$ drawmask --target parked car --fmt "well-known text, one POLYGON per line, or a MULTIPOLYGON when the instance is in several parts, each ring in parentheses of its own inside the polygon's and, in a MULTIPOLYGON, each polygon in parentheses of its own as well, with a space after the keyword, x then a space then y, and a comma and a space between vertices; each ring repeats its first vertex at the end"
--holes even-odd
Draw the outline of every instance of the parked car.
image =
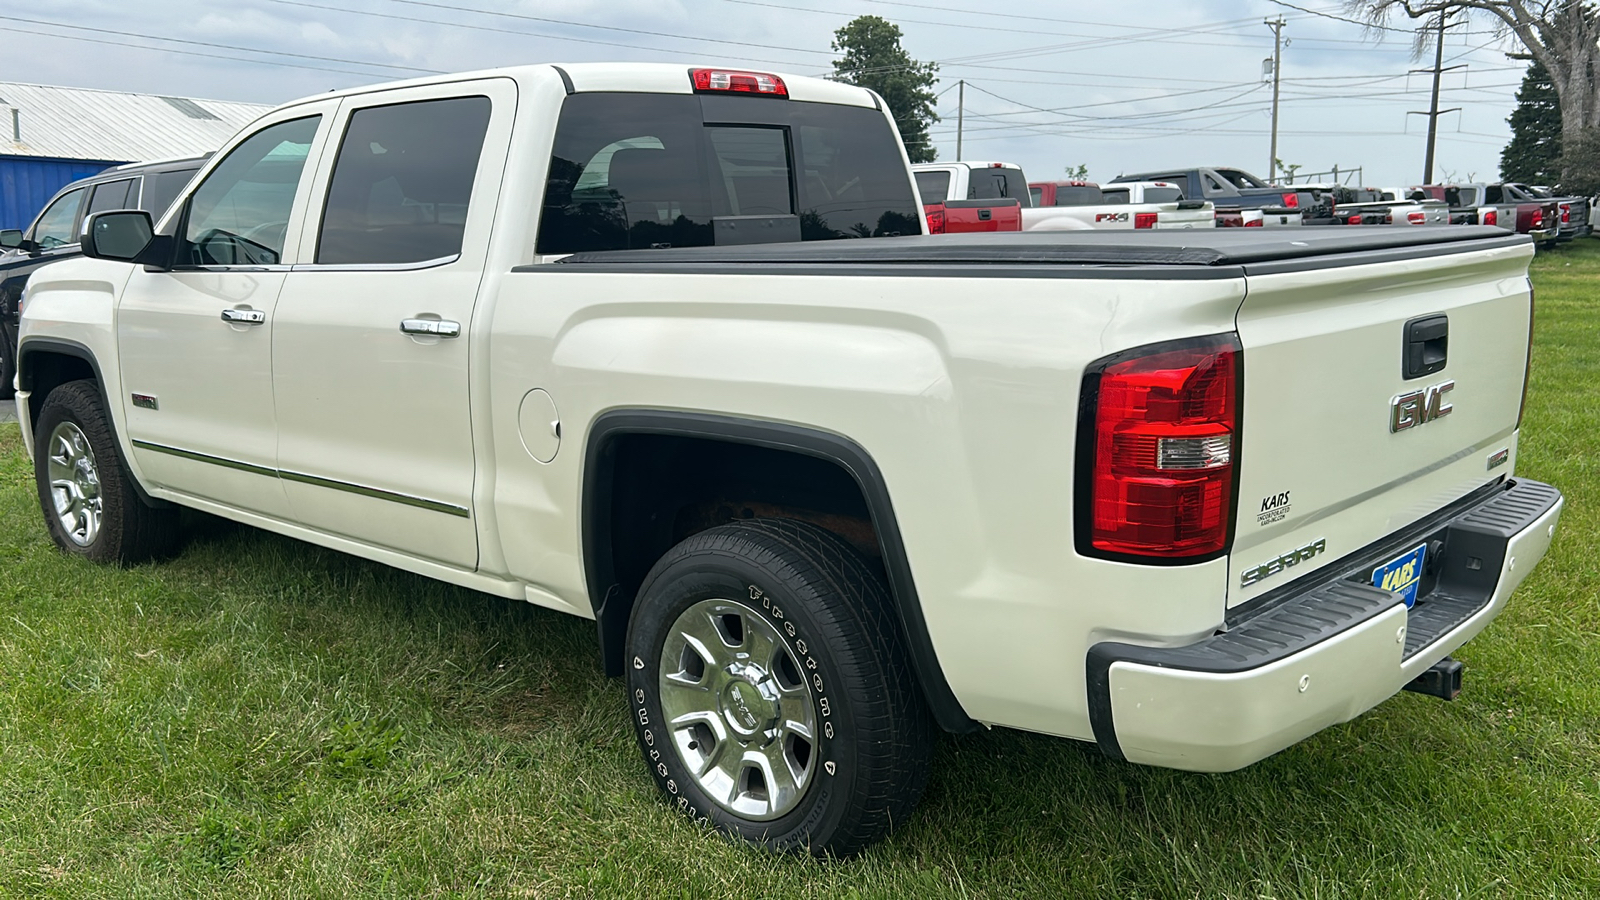
POLYGON ((1433 200, 1422 192, 1366 187, 1359 188, 1342 185, 1331 185, 1326 190, 1332 201, 1335 224, 1449 225, 1452 211, 1442 200, 1433 200))
POLYGON ((1479 186, 1443 185, 1421 185, 1407 189, 1408 193, 1419 194, 1444 202, 1450 210, 1450 223, 1456 225, 1478 225, 1499 227, 1515 232, 1517 205, 1513 203, 1490 205, 1480 203, 1484 194, 1479 186))
POLYGON ((1036 182, 1028 184, 1032 206, 1021 211, 1023 231, 1171 229, 1211 228, 1216 226, 1214 207, 1207 201, 1185 199, 1178 187, 1162 182, 1132 182, 1102 187, 1091 181, 1071 180, 1056 182, 1036 182))
POLYGON ((1555 201, 1558 208, 1558 229, 1557 238, 1564 241, 1571 240, 1590 234, 1592 230, 1587 198, 1558 194, 1548 187, 1511 183, 1506 187, 1517 190, 1522 194, 1534 199, 1555 201))
POLYGON ((1022 229, 1022 208, 1030 205, 1026 179, 1018 165, 998 162, 952 162, 921 164, 912 166, 928 223, 928 231, 935 234, 977 232, 1018 231, 1022 229))
POLYGON ((1283 225, 1288 215, 1297 214, 1309 224, 1332 217, 1331 202, 1317 190, 1300 186, 1280 187, 1270 185, 1240 168, 1202 168, 1168 169, 1119 176, 1110 183, 1141 181, 1160 181, 1178 186, 1186 198, 1211 200, 1220 215, 1242 210, 1261 209, 1265 211, 1265 226, 1283 225))
POLYGON ((604 670, 621 678, 640 753, 667 802, 684 815, 769 847, 841 856, 859 851, 912 813, 934 757, 935 731, 1001 726, 1092 742, 1114 759, 1213 773, 1246 766, 1408 689, 1451 698, 1462 673, 1449 654, 1488 625, 1548 549, 1563 505, 1558 490, 1514 475, 1531 321, 1528 239, 1490 229, 1306 229, 1292 241, 1250 230, 918 236, 917 192, 891 115, 872 91, 825 80, 662 64, 522 66, 331 92, 279 107, 230 141, 159 222, 143 211, 92 213, 83 231, 83 255, 34 274, 21 320, 19 413, 48 533, 64 553, 103 563, 138 561, 175 545, 178 507, 192 507, 475 590, 594 619, 604 670))
POLYGON ((23 292, 30 275, 46 264, 78 255, 80 226, 85 215, 93 212, 121 209, 142 209, 158 214, 164 211, 205 160, 204 156, 114 167, 64 186, 50 201, 26 230, 0 231, 0 399, 9 399, 14 393, 18 319, 23 292))
MULTIPOLYGON (((1559 206, 1554 200, 1538 198, 1511 184, 1493 183, 1474 183, 1455 185, 1423 185, 1414 189, 1450 201, 1446 194, 1449 188, 1454 188, 1457 202, 1450 203, 1453 210, 1481 210, 1486 207, 1493 207, 1496 213, 1496 225, 1530 236, 1540 243, 1553 243, 1559 234, 1559 206)), ((1467 215, 1453 216, 1460 224, 1472 224, 1467 215)), ((1477 224, 1489 224, 1482 220, 1487 217, 1479 213, 1477 224)))

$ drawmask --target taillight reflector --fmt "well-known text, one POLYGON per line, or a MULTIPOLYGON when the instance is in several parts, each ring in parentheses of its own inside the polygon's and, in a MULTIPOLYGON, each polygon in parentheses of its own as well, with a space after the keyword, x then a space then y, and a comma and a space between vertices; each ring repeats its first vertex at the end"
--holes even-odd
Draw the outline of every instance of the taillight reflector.
POLYGON ((1422 212, 1411 212, 1407 214, 1408 222, 1411 224, 1420 225, 1425 223, 1425 214, 1422 212))
POLYGON ((1299 208, 1299 202, 1298 194, 1293 192, 1287 192, 1282 195, 1282 200, 1283 206, 1293 208, 1299 208))
POLYGON ((1489 210, 1484 213, 1481 224, 1486 225, 1497 225, 1497 212, 1493 210, 1489 210))
POLYGON ((1154 561, 1192 561, 1221 554, 1229 544, 1234 514, 1234 472, 1237 458, 1241 349, 1235 334, 1227 334, 1149 346, 1106 358, 1091 366, 1085 376, 1078 453, 1080 496, 1076 545, 1086 555, 1154 561))
POLYGON ((1157 223, 1158 217, 1158 213, 1134 213, 1134 229, 1153 229, 1157 223))
POLYGON ((929 234, 943 234, 947 232, 944 206, 935 204, 924 207, 929 234))
POLYGON ((782 79, 775 75, 748 71, 715 69, 694 69, 690 72, 694 90, 698 92, 736 92, 788 98, 787 89, 782 79))

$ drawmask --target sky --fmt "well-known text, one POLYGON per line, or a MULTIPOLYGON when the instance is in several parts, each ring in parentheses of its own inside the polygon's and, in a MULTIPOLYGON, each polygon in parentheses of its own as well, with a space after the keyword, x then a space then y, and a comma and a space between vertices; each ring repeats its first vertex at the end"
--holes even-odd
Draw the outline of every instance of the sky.
MULTIPOLYGON (((1377 186, 1414 185, 1423 175, 1427 122, 1430 91, 1432 57, 1413 59, 1410 19, 1390 21, 1394 31, 1373 31, 1347 20, 1340 0, 1297 0, 1294 7, 1268 0, 1014 0, 997 8, 938 0, 214 0, 62 0, 0 7, 0 80, 274 104, 338 88, 431 74, 539 62, 619 61, 702 62, 796 75, 829 74, 832 32, 859 14, 881 15, 903 29, 902 44, 915 59, 939 63, 939 121, 931 131, 941 160, 955 159, 959 117, 964 159, 1015 162, 1035 181, 1063 175, 1070 166, 1087 165, 1090 179, 1105 181, 1125 172, 1198 165, 1238 167, 1265 177, 1269 163, 1271 84, 1262 71, 1274 48, 1266 18, 1285 19, 1277 157, 1306 175, 1340 169, 1342 181, 1377 186)), ((1482 17, 1452 26, 1447 39, 1440 109, 1461 108, 1440 117, 1435 180, 1494 180, 1525 63, 1506 57, 1517 48, 1482 17)))

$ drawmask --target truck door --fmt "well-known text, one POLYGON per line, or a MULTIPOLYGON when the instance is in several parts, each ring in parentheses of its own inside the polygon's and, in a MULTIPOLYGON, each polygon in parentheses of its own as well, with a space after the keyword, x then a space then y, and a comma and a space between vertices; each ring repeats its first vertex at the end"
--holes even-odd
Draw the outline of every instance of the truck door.
POLYGON ((382 92, 345 100, 314 184, 314 202, 300 250, 303 261, 289 273, 279 301, 273 338, 273 384, 279 419, 277 464, 296 520, 320 531, 462 568, 476 567, 478 550, 472 500, 475 472, 468 369, 474 348, 473 318, 504 167, 516 97, 512 80, 488 79, 382 92))
POLYGON ((275 471, 276 424, 271 371, 273 318, 281 286, 292 262, 310 186, 309 163, 338 104, 330 101, 285 110, 223 152, 195 188, 162 223, 161 232, 175 236, 174 265, 169 272, 133 267, 118 307, 117 330, 124 394, 122 398, 133 455, 146 482, 226 506, 285 519, 289 508, 275 471))

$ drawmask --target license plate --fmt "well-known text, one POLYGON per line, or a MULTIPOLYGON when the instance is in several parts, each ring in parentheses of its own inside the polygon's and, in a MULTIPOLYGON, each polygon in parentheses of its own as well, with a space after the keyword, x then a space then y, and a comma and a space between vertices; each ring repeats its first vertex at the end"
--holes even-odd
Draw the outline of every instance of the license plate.
POLYGON ((1373 570, 1372 583, 1376 586, 1401 595, 1407 607, 1412 607, 1416 600, 1424 567, 1426 543, 1405 554, 1373 570))

